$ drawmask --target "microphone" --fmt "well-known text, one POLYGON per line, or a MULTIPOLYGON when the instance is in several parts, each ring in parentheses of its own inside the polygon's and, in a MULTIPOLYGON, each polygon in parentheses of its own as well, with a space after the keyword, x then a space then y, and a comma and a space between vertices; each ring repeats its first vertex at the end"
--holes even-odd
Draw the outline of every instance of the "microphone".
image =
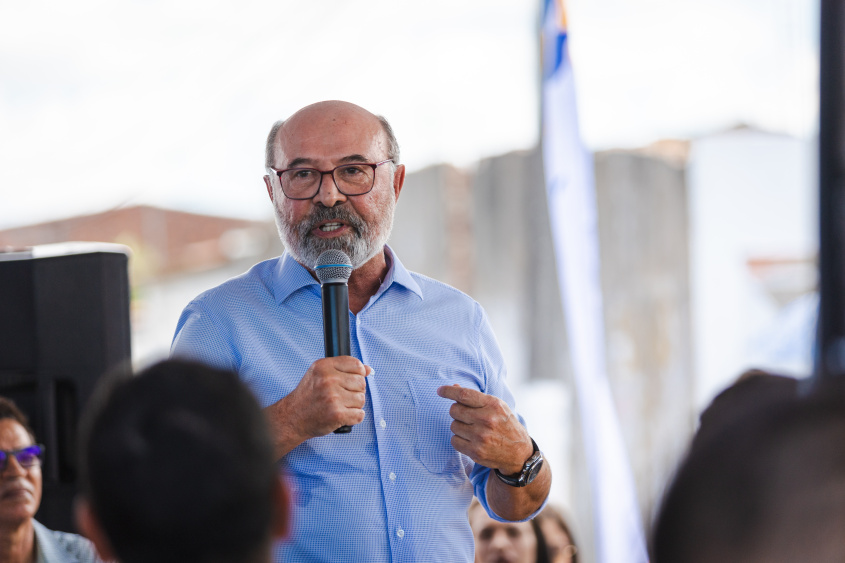
MULTIPOLYGON (((350 356, 351 352, 349 324, 348 280, 353 270, 350 258, 342 251, 330 248, 319 255, 315 269, 315 273, 321 284, 322 307, 325 350, 325 357, 350 356)), ((351 432, 351 426, 345 425, 333 431, 336 433, 343 434, 351 432)))

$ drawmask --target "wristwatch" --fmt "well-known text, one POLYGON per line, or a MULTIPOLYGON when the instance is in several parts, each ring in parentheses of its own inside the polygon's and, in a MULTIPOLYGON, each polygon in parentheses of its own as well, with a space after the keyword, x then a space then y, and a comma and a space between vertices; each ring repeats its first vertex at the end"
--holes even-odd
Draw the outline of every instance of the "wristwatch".
POLYGON ((544 458, 536 443, 532 438, 533 453, 525 462, 520 472, 512 475, 504 475, 497 469, 494 470, 498 478, 505 483, 514 487, 523 487, 531 483, 539 473, 544 462, 544 458))

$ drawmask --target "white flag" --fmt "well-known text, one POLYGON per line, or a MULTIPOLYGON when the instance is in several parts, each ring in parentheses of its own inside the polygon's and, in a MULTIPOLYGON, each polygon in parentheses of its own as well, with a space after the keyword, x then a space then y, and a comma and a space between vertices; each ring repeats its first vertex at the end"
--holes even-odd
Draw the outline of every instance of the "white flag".
POLYGON ((565 314, 589 473, 591 478, 596 546, 599 563, 643 563, 648 561, 634 484, 606 374, 595 194, 591 156, 581 142, 578 126, 573 75, 568 53, 565 14, 560 0, 545 0, 543 32, 543 155, 548 201, 561 295, 565 314))

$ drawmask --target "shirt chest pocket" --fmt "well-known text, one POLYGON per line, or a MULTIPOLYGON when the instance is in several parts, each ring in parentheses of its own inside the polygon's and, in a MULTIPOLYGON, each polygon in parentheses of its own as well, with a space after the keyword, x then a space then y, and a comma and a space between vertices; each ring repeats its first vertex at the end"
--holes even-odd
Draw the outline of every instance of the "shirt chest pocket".
POLYGON ((452 418, 448 411, 454 402, 440 397, 436 391, 438 387, 448 383, 443 380, 410 380, 409 385, 414 404, 415 430, 415 453, 420 462, 431 472, 437 474, 456 474, 460 472, 467 474, 472 466, 472 461, 455 450, 451 443, 452 433, 451 428, 452 418))

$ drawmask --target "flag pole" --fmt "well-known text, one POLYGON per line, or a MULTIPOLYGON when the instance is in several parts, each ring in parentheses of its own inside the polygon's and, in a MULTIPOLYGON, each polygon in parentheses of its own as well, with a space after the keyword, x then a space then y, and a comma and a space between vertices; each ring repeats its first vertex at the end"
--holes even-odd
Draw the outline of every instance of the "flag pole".
POLYGON ((840 0, 821 0, 820 27, 820 84, 819 134, 819 309, 814 368, 816 382, 845 374, 845 287, 845 64, 845 38, 843 34, 845 19, 845 4, 840 0))
POLYGON ((573 73, 568 53, 568 31, 562 0, 545 0, 542 39, 542 63, 543 69, 541 142, 547 200, 561 296, 571 357, 585 453, 591 488, 594 522, 593 529, 598 563, 647 563, 648 559, 635 484, 606 371, 602 296, 601 291, 596 202, 592 156, 580 139, 573 73))

